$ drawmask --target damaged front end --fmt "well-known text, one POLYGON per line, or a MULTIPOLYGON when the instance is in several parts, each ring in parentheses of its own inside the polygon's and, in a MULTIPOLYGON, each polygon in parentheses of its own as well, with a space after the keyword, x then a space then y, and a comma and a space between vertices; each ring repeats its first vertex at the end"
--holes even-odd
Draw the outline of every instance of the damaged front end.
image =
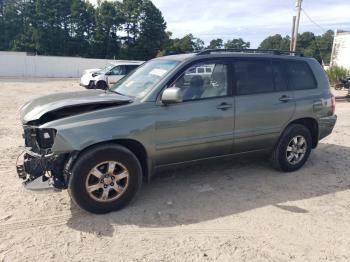
POLYGON ((96 90, 85 91, 53 94, 37 98, 30 101, 23 105, 20 109, 20 116, 24 131, 25 146, 21 155, 23 155, 23 164, 17 165, 17 172, 19 177, 24 180, 25 187, 29 189, 55 188, 62 189, 68 188, 67 186, 70 169, 78 152, 71 148, 67 149, 64 141, 60 140, 60 130, 55 125, 52 129, 49 123, 56 122, 69 118, 119 106, 130 104, 134 101, 129 97, 108 91, 96 90))
POLYGON ((23 136, 25 141, 25 146, 21 155, 23 155, 23 164, 16 164, 17 171, 19 178, 24 179, 24 186, 28 189, 36 190, 52 188, 62 189, 67 188, 67 171, 65 171, 65 165, 70 157, 66 154, 58 155, 54 154, 51 150, 56 134, 56 130, 49 128, 39 128, 35 126, 24 126, 24 132, 23 136))

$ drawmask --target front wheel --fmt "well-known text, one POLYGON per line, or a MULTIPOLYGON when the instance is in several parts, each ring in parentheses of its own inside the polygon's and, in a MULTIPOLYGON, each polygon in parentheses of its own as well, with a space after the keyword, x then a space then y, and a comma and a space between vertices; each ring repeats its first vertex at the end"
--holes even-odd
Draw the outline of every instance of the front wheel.
POLYGON ((97 89, 107 90, 108 88, 108 86, 106 82, 104 81, 99 81, 98 83, 97 81, 96 88, 97 89))
POLYGON ((100 214, 118 210, 124 207, 131 201, 138 191, 142 182, 142 170, 139 162, 135 155, 128 149, 118 145, 109 144, 90 149, 77 159, 77 161, 73 168, 71 176, 69 179, 68 191, 74 202, 80 207, 90 212, 100 214))
POLYGON ((275 168, 282 171, 287 172, 291 172, 297 170, 303 166, 307 160, 311 152, 312 138, 309 129, 302 125, 298 124, 292 124, 286 128, 274 150, 272 156, 272 162, 275 168))

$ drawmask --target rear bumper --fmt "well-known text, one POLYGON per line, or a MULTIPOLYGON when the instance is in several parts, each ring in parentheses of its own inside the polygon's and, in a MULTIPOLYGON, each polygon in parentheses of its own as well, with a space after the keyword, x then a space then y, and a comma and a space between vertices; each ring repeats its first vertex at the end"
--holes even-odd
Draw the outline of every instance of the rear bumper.
POLYGON ((320 118, 318 122, 319 122, 319 140, 320 140, 331 134, 336 123, 337 119, 337 115, 331 115, 333 116, 324 117, 320 118))

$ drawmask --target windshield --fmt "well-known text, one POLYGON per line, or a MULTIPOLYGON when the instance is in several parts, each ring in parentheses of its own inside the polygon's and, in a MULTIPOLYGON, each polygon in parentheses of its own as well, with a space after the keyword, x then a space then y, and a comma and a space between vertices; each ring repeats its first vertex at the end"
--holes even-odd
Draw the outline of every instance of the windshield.
POLYGON ((135 70, 134 72, 128 75, 116 83, 110 90, 124 95, 140 98, 144 96, 171 70, 179 63, 179 61, 171 60, 155 59, 157 60, 151 60, 135 70))
POLYGON ((106 64, 108 65, 104 68, 98 71, 98 73, 104 74, 111 70, 115 65, 113 64, 106 64))

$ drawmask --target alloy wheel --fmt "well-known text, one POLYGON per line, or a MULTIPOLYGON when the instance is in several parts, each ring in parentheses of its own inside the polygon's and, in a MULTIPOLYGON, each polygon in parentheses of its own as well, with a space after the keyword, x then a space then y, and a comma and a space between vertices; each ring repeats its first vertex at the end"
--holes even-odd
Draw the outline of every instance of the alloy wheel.
POLYGON ((120 163, 116 161, 108 161, 100 163, 90 170, 86 180, 85 186, 88 193, 90 197, 99 202, 107 202, 115 200, 122 196, 125 192, 128 186, 129 177, 129 173, 126 167, 120 163))

